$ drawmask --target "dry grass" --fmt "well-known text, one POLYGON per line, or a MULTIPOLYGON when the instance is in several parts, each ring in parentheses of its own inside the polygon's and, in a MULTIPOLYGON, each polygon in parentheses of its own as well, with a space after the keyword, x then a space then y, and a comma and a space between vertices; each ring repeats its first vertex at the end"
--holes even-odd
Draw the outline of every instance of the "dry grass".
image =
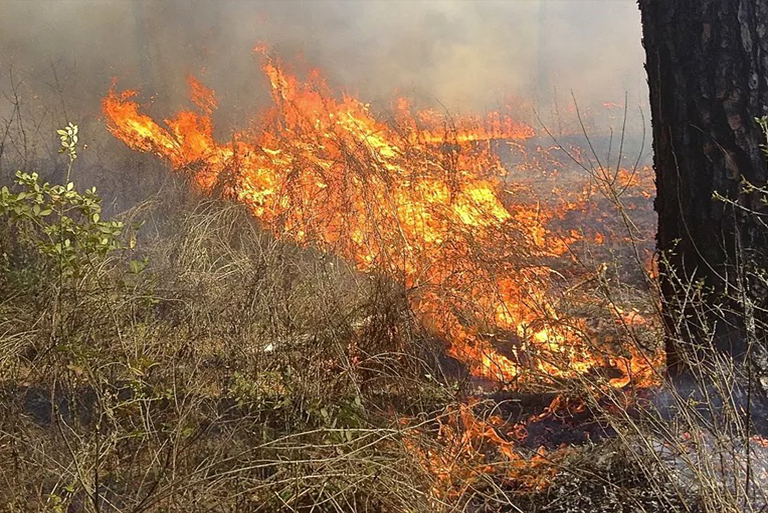
MULTIPOLYGON (((162 198, 133 209, 126 218, 146 221, 136 249, 93 266, 82 280, 57 293, 54 283, 39 283, 35 294, 0 293, 0 511, 174 512, 237 511, 422 512, 549 512, 764 511, 768 452, 754 437, 755 419, 766 414, 750 398, 752 378, 746 367, 725 358, 690 362, 699 372, 655 390, 611 390, 600 375, 545 384, 537 401, 494 397, 471 406, 472 417, 458 415, 474 385, 442 370, 437 359, 445 347, 425 333, 413 317, 405 289, 389 278, 360 274, 330 255, 277 240, 259 228, 245 208, 223 201, 196 198, 183 184, 166 186, 162 198), (550 413, 540 429, 564 429, 569 417, 599 427, 600 439, 539 451, 532 434, 527 445, 509 434, 511 425, 543 412, 554 393, 565 393, 582 410, 550 413), (130 272, 129 259, 149 262, 142 272, 130 272), (486 430, 483 436, 466 436, 471 425, 486 430), (450 466, 449 479, 435 469, 440 463, 450 466), (516 457, 503 454, 502 447, 514 449, 516 457)), ((630 242, 616 254, 595 254, 582 247, 575 256, 583 276, 592 276, 603 262, 606 270, 579 287, 567 287, 557 307, 574 317, 589 318, 600 338, 613 340, 615 350, 647 350, 660 341, 658 326, 615 324, 616 308, 636 307, 650 318, 659 313, 655 283, 646 277, 638 233, 612 169, 590 164, 585 167, 630 242)), ((713 336, 703 342, 713 348, 717 342, 713 336)))
POLYGON ((174 232, 147 243, 150 267, 140 273, 129 273, 119 261, 106 262, 75 290, 67 290, 58 311, 64 320, 52 336, 50 303, 35 311, 7 302, 2 303, 2 419, 0 423, 0 504, 9 511, 255 511, 259 510, 336 511, 425 510, 429 478, 403 444, 403 430, 390 412, 415 413, 446 401, 443 389, 424 377, 431 369, 422 359, 430 344, 416 334, 400 290, 374 278, 355 275, 341 263, 314 252, 279 243, 259 230, 242 207, 203 200, 190 209, 175 213, 174 232))

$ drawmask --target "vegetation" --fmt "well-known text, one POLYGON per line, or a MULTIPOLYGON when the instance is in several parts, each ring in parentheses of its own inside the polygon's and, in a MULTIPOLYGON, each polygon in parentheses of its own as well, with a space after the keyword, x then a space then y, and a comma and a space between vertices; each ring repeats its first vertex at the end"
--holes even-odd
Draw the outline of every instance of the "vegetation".
MULTIPOLYGON (((80 131, 75 123, 58 130, 59 161, 39 162, 26 130, 42 130, 43 122, 21 123, 22 105, 12 78, 13 107, 0 146, 0 171, 8 172, 6 149, 13 146, 21 162, 0 185, 0 512, 292 512, 762 512, 768 510, 768 345, 765 260, 766 150, 767 119, 739 119, 745 112, 764 112, 764 45, 756 44, 748 60, 742 46, 766 39, 755 21, 768 11, 768 0, 678 4, 656 0, 640 0, 649 55, 660 220, 658 276, 649 275, 627 195, 639 167, 623 174, 624 132, 616 155, 613 135, 606 144, 608 157, 599 156, 576 109, 589 151, 572 153, 574 171, 599 192, 591 205, 618 236, 608 245, 582 234, 563 244, 563 266, 525 255, 527 239, 501 222, 497 236, 517 244, 508 264, 544 268, 558 297, 542 316, 553 326, 570 328, 594 352, 550 351, 550 337, 534 347, 488 320, 467 320, 477 298, 480 266, 495 278, 494 251, 473 229, 464 230, 472 256, 485 265, 450 271, 470 279, 446 282, 438 292, 465 298, 452 304, 457 325, 486 330, 491 346, 539 378, 528 388, 469 375, 437 336, 414 317, 413 292, 399 279, 359 270, 328 253, 280 239, 262 229, 246 206, 219 197, 238 173, 234 158, 204 198, 185 183, 163 185, 162 194, 119 214, 92 188, 82 190, 80 131), (738 94, 722 95, 709 73, 731 78, 738 94), (674 373, 650 356, 665 342, 674 373), (588 370, 562 373, 588 359, 588 370)), ((332 131, 321 133, 319 146, 342 149, 325 163, 344 158, 343 177, 365 177, 381 170, 381 155, 332 131)), ((463 148, 457 142, 422 160, 431 169, 451 171, 463 148)), ((287 140, 282 155, 301 163, 310 143, 287 140)), ((546 201, 534 187, 514 194, 531 194, 537 226, 546 201)), ((402 138, 403 164, 411 164, 425 155, 402 138)), ((192 153, 180 152, 186 172, 205 167, 192 153)), ((584 225, 562 216, 563 234, 584 225)), ((276 132, 273 140, 291 139, 294 128, 276 132)), ((305 131, 320 123, 311 115, 305 131)), ((138 147, 150 147, 141 131, 138 147)))
MULTIPOLYGON (((80 193, 72 183, 51 186, 34 173, 17 173, 15 185, 0 192, 2 262, 0 293, 0 508, 5 511, 177 512, 214 511, 628 511, 756 511, 761 447, 730 388, 733 365, 724 359, 713 387, 633 396, 626 391, 599 394, 591 376, 570 391, 587 407, 588 420, 613 439, 547 450, 517 445, 519 461, 504 455, 497 412, 516 407, 521 398, 474 403, 471 417, 457 415, 472 387, 458 375, 445 375, 435 357, 444 351, 414 320, 402 286, 374 275, 361 275, 326 254, 279 241, 262 231, 245 208, 219 199, 185 198, 180 187, 174 209, 152 200, 114 219, 105 219, 95 189, 80 193), (472 427, 498 433, 466 436, 472 427)), ((629 292, 598 279, 592 289, 610 305, 629 292)), ((71 169, 76 157, 76 126, 61 134, 71 169)), ((608 197, 622 203, 609 181, 602 181, 608 197)), ((626 339, 638 336, 633 328, 624 326, 626 339)), ((610 174, 589 168, 596 179, 610 174)))
POLYGON ((373 279, 361 280, 334 260, 278 243, 261 233, 241 207, 205 200, 174 218, 175 235, 163 234, 163 243, 136 246, 131 222, 102 219, 99 199, 92 189, 80 194, 70 182, 62 187, 40 182, 38 175, 19 173, 14 190, 3 189, 0 207, 3 222, 2 315, 0 470, 2 508, 12 511, 202 511, 220 507, 231 511, 299 509, 312 503, 336 511, 419 508, 428 479, 402 441, 402 430, 385 412, 393 407, 402 412, 431 411, 447 396, 435 382, 425 379, 425 364, 416 357, 423 351, 398 291, 373 279))

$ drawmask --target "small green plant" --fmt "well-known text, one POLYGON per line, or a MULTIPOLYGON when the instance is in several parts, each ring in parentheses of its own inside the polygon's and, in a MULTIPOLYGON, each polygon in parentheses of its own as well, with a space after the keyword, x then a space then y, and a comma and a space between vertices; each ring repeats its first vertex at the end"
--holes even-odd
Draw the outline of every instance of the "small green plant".
POLYGON ((101 202, 94 187, 80 193, 69 179, 73 162, 76 158, 77 126, 70 124, 66 129, 58 131, 62 140, 62 151, 68 154, 70 161, 67 173, 67 182, 63 185, 53 185, 42 181, 37 173, 16 172, 15 187, 0 187, 0 220, 4 225, 0 230, 0 240, 3 244, 1 269, 7 273, 35 261, 35 272, 42 274, 49 270, 63 278, 77 278, 85 274, 92 265, 112 252, 122 247, 121 240, 124 228, 124 222, 103 220, 101 202))
POLYGON ((63 129, 57 130, 57 134, 60 136, 61 146, 58 153, 67 153, 70 160, 67 173, 66 181, 69 182, 72 166, 77 157, 76 151, 78 139, 78 126, 71 123, 71 122, 63 129))
MULTIPOLYGON (((761 128, 764 134, 768 135, 768 116, 762 116, 764 117, 755 118, 755 120, 761 128)), ((765 144, 762 148, 766 149, 765 144)))

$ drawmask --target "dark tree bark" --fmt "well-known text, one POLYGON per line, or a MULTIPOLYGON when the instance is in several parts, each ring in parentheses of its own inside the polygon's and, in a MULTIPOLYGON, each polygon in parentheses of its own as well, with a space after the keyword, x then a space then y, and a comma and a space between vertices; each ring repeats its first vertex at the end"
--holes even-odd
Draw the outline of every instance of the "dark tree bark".
MULTIPOLYGON (((711 312, 707 316, 709 321, 718 320, 717 349, 734 357, 742 356, 747 349, 750 327, 746 325, 742 290, 753 292, 752 302, 764 300, 756 290, 758 280, 745 278, 744 270, 768 269, 768 235, 760 217, 747 211, 766 212, 761 193, 744 191, 743 179, 759 187, 766 184, 766 157, 762 150, 764 136, 755 118, 768 115, 768 0, 640 0, 652 115, 654 159, 657 189, 655 208, 659 217, 657 247, 667 260, 661 264, 661 287, 670 342, 680 336, 675 320, 682 314, 692 315, 692 309, 682 300, 684 294, 673 274, 684 281, 699 281, 704 283, 708 305, 719 304, 735 313, 723 315, 711 312), (715 199, 715 194, 727 198, 734 203, 715 199)), ((692 348, 701 332, 690 325, 700 322, 691 320, 684 344, 668 343, 668 359, 672 370, 682 370, 682 353, 692 348)))

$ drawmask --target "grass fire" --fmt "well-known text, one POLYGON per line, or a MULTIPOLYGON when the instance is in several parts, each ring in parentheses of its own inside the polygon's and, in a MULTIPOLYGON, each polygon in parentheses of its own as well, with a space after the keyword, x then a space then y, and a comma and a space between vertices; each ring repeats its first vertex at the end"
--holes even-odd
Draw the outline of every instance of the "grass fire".
POLYGON ((87 63, 78 71, 66 58, 39 68, 41 43, 6 36, 12 61, 0 83, 5 95, 0 153, 0 393, 0 511, 92 512, 552 512, 763 511, 768 505, 768 416, 763 253, 765 186, 766 89, 739 82, 731 64, 744 55, 714 55, 698 35, 699 20, 724 50, 737 32, 759 40, 763 0, 735 11, 708 0, 706 9, 664 7, 661 0, 635 2, 540 2, 500 4, 447 2, 415 6, 329 1, 326 8, 295 2, 152 3, 140 0, 109 5, 72 0, 36 13, 17 0, 6 12, 18 19, 61 19, 99 33, 113 27, 115 37, 99 50, 63 44, 87 63), (558 42, 582 10, 634 29, 645 43, 651 102, 633 107, 635 62, 584 39, 583 45, 606 59, 586 88, 569 69, 569 45, 558 42), (728 91, 683 88, 714 68, 732 79, 728 91), (518 31, 509 37, 493 17, 516 15, 518 31), (136 22, 134 34, 115 28, 128 15, 136 22), (674 46, 690 47, 691 60, 680 62, 674 46), (522 49, 531 39, 539 42, 528 58, 522 49), (555 82, 574 89, 565 101, 555 82))
POLYGON ((253 135, 235 133, 230 144, 215 143, 207 105, 215 105, 213 94, 190 76, 190 94, 202 112, 182 111, 162 127, 140 112, 131 92, 111 92, 102 105, 112 133, 134 149, 157 153, 178 170, 191 170, 195 184, 206 192, 215 188, 243 203, 278 237, 286 237, 300 244, 310 244, 339 256, 362 272, 382 272, 407 288, 410 303, 422 322, 448 343, 448 353, 463 363, 474 376, 523 387, 526 381, 568 377, 611 366, 621 374, 609 382, 616 386, 653 382, 653 355, 610 356, 610 351, 591 351, 586 328, 576 320, 561 320, 549 296, 554 271, 544 263, 547 257, 562 257, 578 234, 556 235, 547 226, 548 217, 562 217, 568 208, 580 208, 580 204, 563 204, 559 210, 535 212, 535 205, 504 204, 500 178, 505 168, 489 146, 496 140, 524 141, 534 136, 532 128, 493 112, 484 119, 458 119, 451 123, 432 112, 411 112, 405 99, 398 100, 394 127, 378 121, 363 102, 348 95, 338 102, 317 72, 304 84, 265 56, 263 70, 270 79, 275 107, 264 114, 263 129, 253 135), (507 355, 494 350, 492 337, 506 337, 507 355))

